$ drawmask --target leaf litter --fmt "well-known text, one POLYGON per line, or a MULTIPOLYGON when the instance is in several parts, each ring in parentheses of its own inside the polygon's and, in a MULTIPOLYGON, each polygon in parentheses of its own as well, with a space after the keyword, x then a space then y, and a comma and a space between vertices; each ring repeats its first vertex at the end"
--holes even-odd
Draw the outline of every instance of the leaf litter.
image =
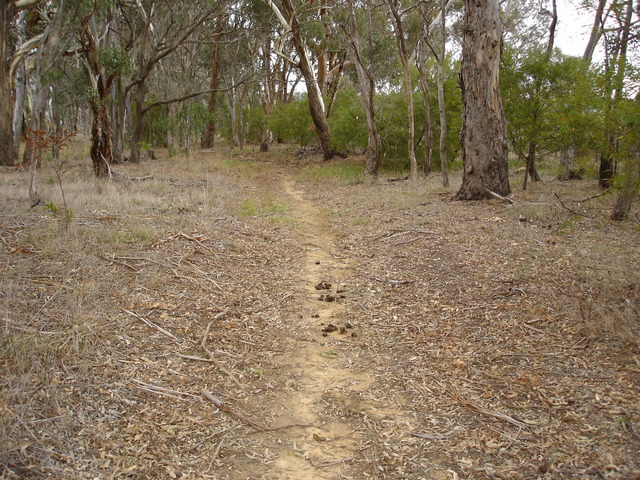
MULTIPOLYGON (((636 223, 612 224, 605 219, 611 198, 593 197, 579 217, 566 210, 570 198, 592 197, 597 187, 590 182, 562 183, 550 180, 513 196, 513 206, 496 201, 453 203, 434 177, 423 181, 346 185, 335 181, 324 187, 304 176, 305 165, 285 154, 269 163, 254 156, 242 175, 216 167, 224 158, 206 158, 211 170, 171 172, 172 182, 163 181, 165 162, 154 166, 154 178, 141 184, 114 186, 122 196, 142 187, 164 200, 152 201, 137 210, 80 212, 65 235, 53 219, 6 201, 0 216, 3 272, 0 476, 4 478, 126 478, 241 479, 328 478, 379 479, 640 478, 640 348, 638 342, 640 249, 636 223), (289 207, 269 215, 234 214, 232 202, 249 197, 258 203, 267 195, 289 207), (197 199, 196 191, 228 189, 213 206, 197 199), (193 199, 172 210, 170 198, 193 199), (316 208, 311 217, 299 214, 302 208, 316 208)), ((21 174, 3 170, 4 182, 14 181, 21 174)), ((138 176, 149 173, 129 165, 127 175, 138 176)))

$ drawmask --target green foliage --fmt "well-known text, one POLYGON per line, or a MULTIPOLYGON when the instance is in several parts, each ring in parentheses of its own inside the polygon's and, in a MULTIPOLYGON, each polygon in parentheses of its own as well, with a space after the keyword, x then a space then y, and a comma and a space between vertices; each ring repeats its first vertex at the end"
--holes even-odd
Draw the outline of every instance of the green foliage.
MULTIPOLYGON (((50 201, 44 203, 44 209, 50 213, 53 217, 57 217, 61 211, 60 207, 54 203, 50 201)), ((73 217, 73 210, 63 206, 62 210, 64 218, 67 223, 71 221, 73 217)))
POLYGON ((118 46, 111 46, 100 49, 99 54, 100 61, 106 72, 116 74, 127 75, 131 73, 132 69, 131 63, 128 52, 127 52, 122 48, 118 46))
POLYGON ((380 109, 377 116, 379 132, 381 138, 384 162, 386 165, 390 160, 395 161, 400 160, 408 165, 408 158, 407 141, 408 137, 407 120, 407 109, 406 96, 402 91, 392 92, 385 95, 378 95, 376 99, 380 109))
POLYGON ((337 151, 343 152, 366 149, 368 142, 368 136, 365 110, 357 92, 351 87, 347 87, 339 92, 336 98, 332 115, 329 120, 329 124, 332 135, 332 142, 337 151))
POLYGON ((149 149, 155 146, 166 146, 168 139, 168 133, 172 134, 176 144, 187 147, 192 145, 198 141, 206 123, 212 116, 205 104, 196 100, 186 102, 160 106, 152 109, 145 115, 145 127, 141 149, 149 149))
POLYGON ((57 205, 50 201, 49 201, 44 204, 44 206, 45 210, 49 212, 54 217, 58 215, 59 211, 59 209, 57 205))
POLYGON ((267 121, 265 117, 263 109, 261 105, 253 105, 255 106, 250 106, 244 110, 243 117, 244 121, 243 130, 243 137, 247 143, 260 143, 264 126, 267 121))
POLYGON ((311 181, 324 183, 328 181, 346 185, 354 185, 362 183, 364 179, 364 166, 349 161, 337 161, 327 165, 308 167, 303 170, 303 175, 311 181))
POLYGON ((297 143, 301 146, 307 145, 312 138, 316 135, 313 127, 313 123, 309 111, 308 101, 306 97, 298 98, 292 102, 282 105, 278 105, 274 110, 268 121, 269 128, 272 130, 275 136, 285 142, 297 143))
POLYGON ((501 90, 505 112, 507 118, 508 138, 515 153, 522 159, 527 155, 530 143, 536 143, 539 158, 573 145, 579 150, 592 146, 598 119, 597 111, 598 99, 594 87, 596 83, 593 72, 578 58, 564 56, 556 52, 549 60, 540 49, 532 49, 525 55, 516 56, 512 50, 507 49, 503 58, 503 66, 501 72, 501 90))

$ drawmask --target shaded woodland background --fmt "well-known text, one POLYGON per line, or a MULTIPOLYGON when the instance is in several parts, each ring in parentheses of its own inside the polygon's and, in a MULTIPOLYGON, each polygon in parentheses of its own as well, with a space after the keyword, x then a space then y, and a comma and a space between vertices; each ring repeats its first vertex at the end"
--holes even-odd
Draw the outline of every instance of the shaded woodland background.
MULTIPOLYGON (((448 165, 460 167, 461 94, 459 78, 465 11, 463 3, 451 0, 420 2, 346 2, 199 1, 194 2, 65 0, 17 0, 3 3, 0 36, 2 48, 1 162, 6 165, 38 163, 44 150, 48 159, 57 157, 57 146, 67 135, 77 132, 92 136, 91 155, 96 176, 108 176, 109 164, 125 161, 137 162, 156 146, 167 147, 172 154, 198 146, 210 149, 216 138, 226 138, 238 147, 251 144, 266 152, 274 142, 319 143, 325 157, 367 152, 366 173, 376 175, 380 168, 425 172, 442 171, 444 185, 448 184, 448 165)), ((603 189, 613 187, 620 193, 621 205, 613 216, 624 219, 638 186, 638 10, 632 0, 576 2, 575 8, 587 11, 593 19, 590 37, 581 58, 564 56, 555 43, 556 32, 573 19, 558 19, 555 1, 526 2, 514 0, 499 4, 504 33, 500 66, 500 87, 507 120, 507 136, 512 167, 525 166, 530 180, 538 181, 537 162, 553 157, 559 179, 596 175, 603 189)))

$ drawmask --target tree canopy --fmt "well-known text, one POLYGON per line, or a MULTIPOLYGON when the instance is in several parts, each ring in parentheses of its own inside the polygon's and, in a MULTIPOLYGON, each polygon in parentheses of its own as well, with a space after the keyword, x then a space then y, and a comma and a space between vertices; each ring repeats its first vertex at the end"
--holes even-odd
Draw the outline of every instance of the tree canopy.
MULTIPOLYGON (((92 138, 91 158, 96 176, 108 176, 110 163, 140 160, 140 151, 157 144, 174 150, 208 145, 225 136, 236 147, 253 142, 266 152, 273 141, 320 144, 325 160, 336 154, 366 153, 368 174, 376 175, 382 167, 409 168, 414 179, 418 174, 418 158, 425 173, 459 163, 462 93, 459 80, 469 7, 459 1, 347 0, 312 2, 297 0, 9 0, 0 7, 0 50, 2 99, 0 103, 0 163, 7 165, 18 163, 19 140, 26 140, 25 163, 38 162, 31 140, 35 131, 82 132, 92 138)), ((616 2, 605 0, 575 4, 594 18, 583 58, 565 56, 554 41, 556 32, 571 20, 558 17, 555 0, 534 3, 514 0, 500 6, 501 42, 499 85, 506 115, 506 137, 510 164, 524 163, 532 180, 538 180, 536 166, 540 161, 556 169, 561 178, 568 178, 568 171, 596 171, 603 187, 638 184, 617 179, 632 174, 636 148, 627 135, 637 103, 638 13, 631 0, 616 2)))

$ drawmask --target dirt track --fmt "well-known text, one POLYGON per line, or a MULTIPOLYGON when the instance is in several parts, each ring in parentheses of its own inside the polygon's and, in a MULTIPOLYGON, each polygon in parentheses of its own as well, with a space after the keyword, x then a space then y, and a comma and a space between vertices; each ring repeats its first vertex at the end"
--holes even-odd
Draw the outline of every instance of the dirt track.
MULTIPOLYGON (((168 164, 152 164, 156 178, 144 184, 112 184, 92 201, 86 199, 85 171, 65 180, 75 217, 66 234, 48 212, 24 210, 15 193, 5 201, 1 219, 5 271, 1 288, 8 301, 1 311, 5 325, 2 397, 4 451, 0 451, 3 478, 83 478, 306 479, 605 478, 630 480, 640 475, 640 353, 638 339, 640 248, 636 223, 613 224, 606 219, 611 198, 574 202, 598 192, 594 184, 547 181, 513 197, 517 204, 509 208, 499 202, 454 203, 435 177, 415 183, 387 182, 350 184, 339 180, 314 180, 290 158, 228 166, 224 157, 203 153, 183 171, 167 173, 168 164), (221 409, 202 396, 203 389, 223 401, 221 409)), ((3 172, 4 187, 22 182, 21 173, 3 172)), ((150 173, 129 168, 120 172, 134 177, 150 173)), ((52 199, 58 185, 50 184, 52 199)))

